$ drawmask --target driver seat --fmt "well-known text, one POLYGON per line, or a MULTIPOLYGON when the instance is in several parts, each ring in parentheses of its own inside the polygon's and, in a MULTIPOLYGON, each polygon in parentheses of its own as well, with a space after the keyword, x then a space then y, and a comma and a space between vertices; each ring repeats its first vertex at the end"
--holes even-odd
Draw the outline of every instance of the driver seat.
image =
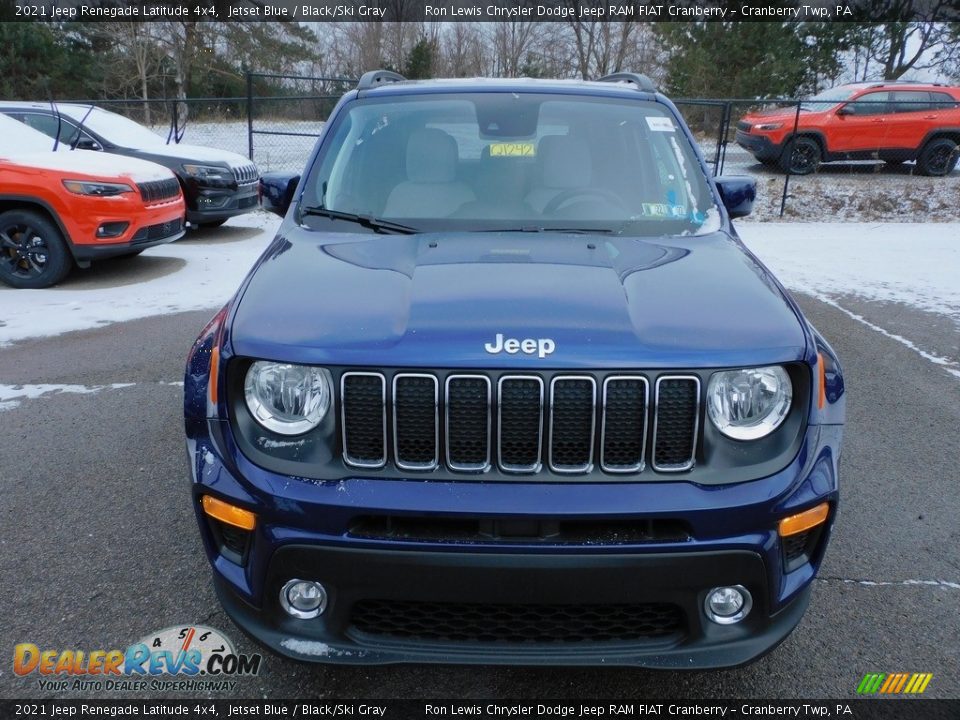
POLYGON ((538 175, 535 185, 526 196, 526 201, 533 209, 542 214, 544 209, 552 199, 564 191, 575 188, 585 188, 590 186, 592 177, 592 163, 588 149, 569 135, 547 135, 539 141, 537 151, 538 175))

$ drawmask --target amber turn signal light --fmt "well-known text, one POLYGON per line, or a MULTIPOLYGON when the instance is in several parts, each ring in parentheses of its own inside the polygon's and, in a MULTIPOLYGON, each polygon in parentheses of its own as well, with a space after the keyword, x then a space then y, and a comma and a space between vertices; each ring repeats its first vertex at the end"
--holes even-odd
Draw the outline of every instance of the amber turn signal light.
POLYGON ((825 502, 815 507, 795 515, 790 516, 782 519, 779 524, 779 535, 782 537, 788 537, 809 530, 823 523, 828 519, 830 504, 825 502))
POLYGON ((206 495, 202 497, 202 506, 205 513, 209 516, 227 524, 246 530, 254 530, 256 523, 256 515, 248 510, 235 506, 211 496, 206 495))

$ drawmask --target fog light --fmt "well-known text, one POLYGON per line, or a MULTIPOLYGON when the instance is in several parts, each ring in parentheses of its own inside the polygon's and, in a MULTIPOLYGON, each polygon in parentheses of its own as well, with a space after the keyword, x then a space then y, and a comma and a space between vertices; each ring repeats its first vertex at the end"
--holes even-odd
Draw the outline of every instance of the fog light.
POLYGON ((280 601, 283 608, 288 614, 299 619, 312 619, 323 613, 327 605, 327 594, 325 588, 317 582, 294 579, 287 582, 283 587, 280 593, 280 601))
POLYGON ((714 588, 708 592, 705 602, 705 613, 710 620, 718 624, 727 625, 738 623, 746 617, 752 608, 752 597, 748 590, 742 586, 719 587, 714 588))
POLYGON ((97 238, 112 238, 121 236, 129 226, 129 223, 125 222, 108 222, 100 225, 96 232, 97 238))

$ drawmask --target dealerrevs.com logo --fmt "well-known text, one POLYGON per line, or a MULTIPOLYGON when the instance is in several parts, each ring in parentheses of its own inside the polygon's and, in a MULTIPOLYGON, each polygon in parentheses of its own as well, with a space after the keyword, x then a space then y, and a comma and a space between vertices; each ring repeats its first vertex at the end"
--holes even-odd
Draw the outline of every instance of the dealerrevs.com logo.
POLYGON ((263 656, 256 654, 238 654, 230 640, 216 629, 195 625, 171 626, 145 637, 125 649, 95 650, 44 648, 32 643, 20 643, 14 647, 13 668, 15 675, 27 678, 36 677, 40 689, 47 691, 223 691, 229 692, 235 689, 237 682, 234 678, 259 674, 263 656))

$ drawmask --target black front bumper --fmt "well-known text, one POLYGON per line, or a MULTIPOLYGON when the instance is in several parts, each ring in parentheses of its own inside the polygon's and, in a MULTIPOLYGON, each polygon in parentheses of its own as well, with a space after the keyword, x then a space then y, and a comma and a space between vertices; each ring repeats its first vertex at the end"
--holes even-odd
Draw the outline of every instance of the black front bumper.
POLYGON ((778 159, 781 154, 782 147, 772 142, 769 138, 762 136, 754 135, 738 130, 736 133, 736 143, 740 146, 747 150, 759 160, 764 161, 770 161, 778 159))
POLYGON ((251 212, 257 209, 259 202, 257 183, 235 186, 231 188, 215 188, 201 187, 194 182, 185 184, 185 198, 187 202, 186 221, 196 225, 204 223, 219 222, 241 214, 251 212))
POLYGON ((75 260, 84 266, 92 261, 137 253, 148 248, 176 241, 184 235, 185 231, 183 219, 178 220, 147 227, 140 229, 129 242, 119 243, 87 244, 72 244, 71 249, 75 260))
MULTIPOLYGON (((809 585, 772 616, 766 570, 759 554, 746 550, 656 553, 579 551, 531 553, 483 552, 481 547, 460 551, 414 551, 290 545, 279 548, 270 562, 263 608, 253 607, 233 592, 230 585, 214 572, 216 590, 227 613, 245 632, 275 652, 298 660, 362 664, 421 662, 480 664, 623 665, 670 669, 697 669, 736 666, 755 660, 779 644, 797 625, 809 601, 809 585), (519 641, 508 637, 459 637, 454 640, 408 627, 402 608, 418 602, 436 606, 489 608, 493 626, 498 608, 564 606, 565 614, 576 617, 577 609, 589 607, 596 617, 602 617, 603 606, 674 606, 681 621, 668 632, 651 632, 648 637, 553 639, 519 641), (293 578, 321 581, 329 593, 329 608, 314 620, 296 620, 282 611, 278 598, 283 583, 293 578), (741 623, 724 626, 709 621, 701 610, 708 590, 721 585, 744 585, 753 595, 753 610, 741 623), (399 610, 380 632, 357 626, 357 608, 371 599, 388 610, 394 602, 399 610)), ((420 615, 419 627, 428 627, 430 620, 420 615)))

